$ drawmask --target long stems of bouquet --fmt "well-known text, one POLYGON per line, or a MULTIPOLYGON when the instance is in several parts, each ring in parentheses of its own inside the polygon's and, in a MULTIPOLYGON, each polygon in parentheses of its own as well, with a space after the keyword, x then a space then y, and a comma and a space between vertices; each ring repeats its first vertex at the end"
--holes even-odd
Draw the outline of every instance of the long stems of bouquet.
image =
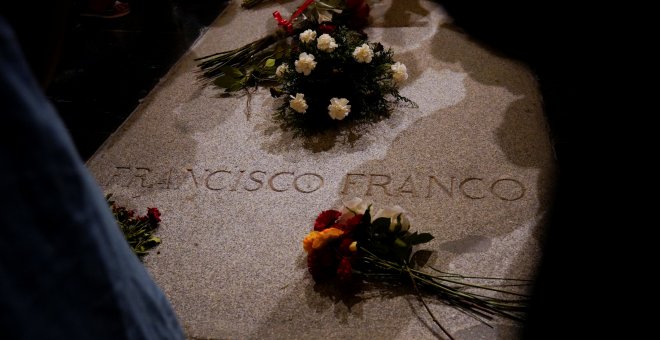
POLYGON ((203 61, 198 65, 203 72, 201 76, 211 79, 215 77, 223 75, 227 66, 232 67, 236 67, 254 64, 258 61, 264 58, 264 54, 272 52, 269 48, 281 39, 286 37, 279 34, 272 34, 257 40, 239 48, 232 50, 213 54, 195 59, 197 61, 203 61))
POLYGON ((469 279, 492 280, 503 280, 525 282, 528 280, 507 279, 487 277, 469 277, 443 272, 431 267, 438 274, 432 274, 413 268, 406 263, 401 263, 381 258, 367 249, 359 248, 364 255, 360 258, 367 268, 372 268, 360 273, 367 277, 374 276, 381 278, 388 277, 399 280, 405 276, 409 277, 412 285, 418 297, 433 320, 448 337, 452 339, 449 333, 436 318, 424 300, 422 292, 426 294, 438 296, 448 303, 485 324, 495 316, 499 316, 523 322, 522 314, 527 310, 528 300, 526 295, 516 292, 495 287, 512 285, 483 285, 465 281, 469 279), (485 295, 487 292, 503 295, 501 298, 485 295))

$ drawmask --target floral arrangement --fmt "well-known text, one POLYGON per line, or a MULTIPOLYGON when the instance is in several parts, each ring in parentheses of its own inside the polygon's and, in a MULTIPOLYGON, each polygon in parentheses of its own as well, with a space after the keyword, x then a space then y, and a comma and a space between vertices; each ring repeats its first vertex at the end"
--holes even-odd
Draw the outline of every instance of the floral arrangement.
POLYGON ((291 52, 276 69, 276 75, 280 80, 280 85, 271 89, 273 96, 284 98, 283 102, 276 112, 274 116, 284 123, 284 127, 299 132, 315 132, 340 121, 374 120, 389 116, 393 106, 402 101, 412 104, 410 100, 400 95, 397 86, 408 78, 406 66, 393 60, 393 51, 384 48, 380 43, 370 43, 362 33, 342 27, 330 31, 315 29, 311 27, 292 38, 291 52))
POLYGON ((342 287, 350 287, 352 283, 363 281, 385 282, 393 285, 411 287, 433 320, 448 337, 453 338, 436 318, 423 298, 435 297, 479 320, 485 322, 497 316, 522 321, 528 302, 527 296, 519 292, 502 288, 506 286, 523 286, 527 280, 466 276, 445 272, 425 264, 423 258, 428 251, 422 250, 413 253, 413 248, 434 238, 430 233, 410 232, 410 221, 401 207, 397 206, 380 209, 373 215, 373 206, 359 197, 345 203, 341 210, 327 210, 320 213, 315 221, 313 229, 303 240, 303 247, 307 254, 307 263, 309 271, 316 282, 334 282, 342 287), (492 284, 496 281, 501 282, 517 281, 517 284, 492 284))
POLYGON ((155 230, 158 228, 161 221, 161 216, 160 211, 156 208, 147 208, 147 215, 137 215, 134 210, 129 210, 122 206, 118 205, 115 201, 111 200, 111 195, 107 195, 106 198, 119 227, 134 253, 141 259, 146 255, 150 249, 161 243, 161 239, 154 235, 155 230))
POLYGON ((315 26, 323 30, 332 30, 341 26, 357 30, 366 26, 370 9, 365 0, 332 0, 322 1, 306 0, 291 16, 288 20, 283 18, 279 12, 275 11, 273 15, 278 24, 278 29, 271 34, 236 49, 217 53, 198 58, 202 78, 212 80, 214 84, 228 92, 232 92, 256 86, 267 86, 279 83, 275 74, 276 65, 291 53, 291 46, 289 37, 295 36, 311 26, 315 26))
POLYGON ((360 30, 367 24, 370 9, 365 0, 334 0, 322 1, 306 0, 286 21, 277 10, 273 15, 281 27, 274 33, 237 49, 198 58, 202 78, 212 79, 215 85, 230 92, 257 86, 269 86, 273 96, 282 99, 282 104, 274 114, 285 129, 290 129, 299 134, 319 131, 343 121, 371 121, 389 116, 393 106, 403 102, 415 107, 413 102, 399 94, 398 86, 408 78, 406 65, 393 60, 393 51, 378 43, 369 42, 365 33, 360 30))

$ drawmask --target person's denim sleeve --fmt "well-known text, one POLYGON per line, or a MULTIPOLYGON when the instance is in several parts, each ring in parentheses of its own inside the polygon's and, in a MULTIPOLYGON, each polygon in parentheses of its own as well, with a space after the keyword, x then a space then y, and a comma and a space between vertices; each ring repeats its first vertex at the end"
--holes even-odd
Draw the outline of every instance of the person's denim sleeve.
POLYGON ((183 333, 169 302, 128 246, 117 226, 101 191, 78 155, 65 127, 30 73, 8 24, 0 16, 0 339, 183 339, 183 333))

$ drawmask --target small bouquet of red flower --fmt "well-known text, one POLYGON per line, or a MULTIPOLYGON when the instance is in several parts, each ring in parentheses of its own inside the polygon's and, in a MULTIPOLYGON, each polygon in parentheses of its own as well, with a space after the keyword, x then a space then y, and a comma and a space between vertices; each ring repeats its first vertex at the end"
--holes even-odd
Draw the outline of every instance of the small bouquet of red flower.
POLYGON ((147 215, 138 215, 134 210, 130 210, 118 204, 113 200, 111 200, 111 195, 107 195, 106 199, 111 209, 117 223, 132 250, 140 259, 147 254, 148 250, 160 244, 162 240, 153 234, 158 227, 161 221, 161 214, 158 208, 147 208, 147 215))
POLYGON ((415 246, 428 242, 434 238, 430 233, 410 232, 410 221, 401 207, 397 206, 381 209, 372 215, 373 210, 372 205, 358 198, 345 202, 341 210, 327 210, 320 213, 315 222, 313 230, 304 238, 303 246, 308 255, 307 260, 308 268, 315 282, 335 280, 342 285, 356 281, 378 281, 411 287, 433 320, 448 337, 452 338, 435 317, 422 297, 435 297, 484 322, 498 316, 521 321, 528 303, 527 297, 521 293, 500 288, 513 285, 492 284, 493 281, 527 281, 527 280, 466 276, 445 272, 424 264, 416 259, 424 251, 412 252, 415 246))

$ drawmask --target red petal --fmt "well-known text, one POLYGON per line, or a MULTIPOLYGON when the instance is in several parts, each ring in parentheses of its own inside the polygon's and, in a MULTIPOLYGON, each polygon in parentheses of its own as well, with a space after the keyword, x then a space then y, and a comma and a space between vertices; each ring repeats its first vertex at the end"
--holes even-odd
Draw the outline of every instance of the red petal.
POLYGON ((336 220, 341 216, 341 212, 334 210, 327 210, 320 213, 317 218, 314 224, 314 231, 321 231, 335 224, 336 220))

